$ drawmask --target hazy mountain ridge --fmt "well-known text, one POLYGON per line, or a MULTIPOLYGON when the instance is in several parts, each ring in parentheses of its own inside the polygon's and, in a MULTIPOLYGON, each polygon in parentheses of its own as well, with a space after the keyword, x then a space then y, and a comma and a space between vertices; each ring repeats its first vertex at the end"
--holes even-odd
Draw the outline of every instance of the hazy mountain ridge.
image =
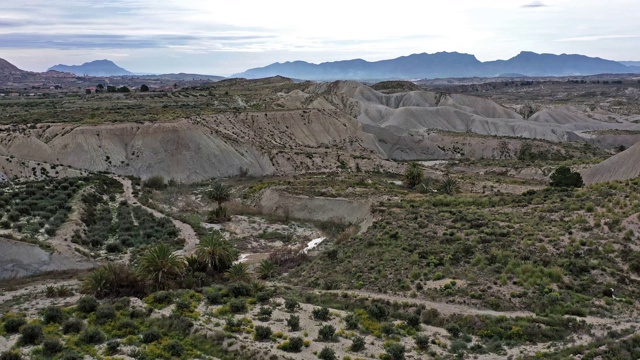
POLYGON ((473 55, 454 52, 447 52, 414 54, 393 59, 370 62, 361 59, 327 62, 316 64, 300 61, 276 63, 260 68, 249 69, 232 77, 260 78, 279 75, 281 76, 311 80, 332 80, 341 79, 345 80, 390 79, 414 79, 481 76, 491 77, 503 74, 515 73, 527 76, 557 76, 590 75, 604 73, 630 73, 638 71, 638 67, 630 67, 615 61, 573 54, 569 55, 540 54, 524 51, 511 59, 481 62, 473 55))
POLYGON ((48 71, 54 70, 56 71, 72 73, 79 76, 87 75, 94 76, 110 76, 135 75, 131 72, 118 66, 111 61, 106 59, 104 60, 97 60, 85 63, 81 65, 68 65, 60 64, 50 67, 48 71))

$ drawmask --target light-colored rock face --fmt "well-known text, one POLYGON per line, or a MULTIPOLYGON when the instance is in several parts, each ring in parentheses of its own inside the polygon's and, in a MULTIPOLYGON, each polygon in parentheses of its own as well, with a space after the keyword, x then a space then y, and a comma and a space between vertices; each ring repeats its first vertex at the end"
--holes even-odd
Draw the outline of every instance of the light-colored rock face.
POLYGON ((216 177, 227 177, 242 174, 261 176, 279 173, 298 173, 308 171, 330 171, 342 164, 356 166, 355 156, 360 159, 362 169, 370 169, 384 162, 385 155, 378 146, 374 136, 362 131, 361 126, 356 120, 336 110, 310 109, 256 113, 231 113, 188 119, 167 123, 81 125, 41 125, 34 129, 12 132, 8 126, 0 136, 0 152, 38 161, 44 161, 92 171, 107 171, 122 175, 133 175, 145 179, 157 175, 183 182, 199 181, 216 177))
POLYGON ((588 169, 581 171, 585 184, 597 183, 611 181, 632 179, 640 176, 640 143, 638 143, 628 149, 611 157, 604 161, 588 169))
MULTIPOLYGON (((640 130, 640 125, 628 121, 604 122, 569 107, 543 109, 525 120, 521 115, 490 100, 472 96, 419 91, 391 94, 384 94, 357 82, 344 82, 320 83, 275 96, 270 111, 232 112, 159 123, 127 123, 92 125, 64 124, 42 124, 35 126, 7 126, 0 129, 0 155, 38 162, 65 165, 69 167, 94 171, 104 171, 147 178, 158 175, 182 182, 191 182, 243 174, 259 176, 278 174, 333 171, 337 168, 391 170, 398 167, 391 160, 423 160, 462 157, 495 157, 496 143, 482 139, 459 141, 453 135, 447 140, 432 136, 435 131, 546 140, 554 142, 584 139, 593 142, 598 141, 589 131, 611 129, 640 130)), ((8 178, 25 175, 14 169, 15 174, 2 170, 8 178)))

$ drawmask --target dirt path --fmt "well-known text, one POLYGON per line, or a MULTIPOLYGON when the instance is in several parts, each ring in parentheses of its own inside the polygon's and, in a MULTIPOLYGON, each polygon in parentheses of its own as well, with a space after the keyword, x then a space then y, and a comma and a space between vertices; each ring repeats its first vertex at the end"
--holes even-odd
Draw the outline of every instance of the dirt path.
MULTIPOLYGON (((496 311, 484 309, 480 309, 473 307, 432 301, 414 298, 385 294, 356 290, 314 290, 317 293, 349 294, 367 298, 385 300, 401 303, 411 303, 426 306, 437 310, 444 315, 458 314, 467 315, 481 315, 515 317, 536 317, 535 313, 527 311, 496 311)), ((623 320, 618 319, 600 318, 590 316, 582 318, 569 316, 565 316, 568 318, 574 318, 596 326, 616 325, 624 327, 625 324, 635 324, 637 320, 626 318, 623 320)))
POLYGON ((120 197, 131 204, 140 206, 158 218, 162 218, 166 217, 170 219, 174 225, 179 230, 181 238, 185 239, 185 245, 183 249, 176 252, 178 254, 184 256, 193 255, 196 251, 199 240, 198 236, 190 225, 173 218, 167 216, 158 211, 139 203, 139 201, 134 197, 132 184, 130 179, 118 176, 113 176, 113 178, 119 181, 124 186, 124 194, 120 197))
POLYGON ((71 239, 75 231, 83 226, 81 219, 81 197, 90 190, 90 187, 85 187, 79 191, 71 201, 71 207, 72 209, 68 218, 60 227, 54 236, 46 240, 46 242, 52 245, 56 252, 79 261, 96 264, 98 263, 94 260, 82 255, 82 253, 89 253, 90 251, 72 242, 71 239))

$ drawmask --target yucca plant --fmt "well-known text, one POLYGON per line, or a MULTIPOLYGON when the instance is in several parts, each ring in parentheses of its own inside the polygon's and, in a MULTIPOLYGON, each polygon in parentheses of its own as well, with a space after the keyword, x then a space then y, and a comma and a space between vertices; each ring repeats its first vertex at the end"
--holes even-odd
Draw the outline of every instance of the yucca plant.
POLYGON ((439 191, 445 194, 452 195, 457 193, 461 190, 459 186, 458 181, 450 177, 447 177, 444 181, 440 187, 439 191))
POLYGON ((96 269, 92 272, 85 279, 82 286, 83 292, 92 294, 99 298, 111 296, 135 296, 144 293, 142 282, 138 276, 131 267, 123 264, 113 264, 111 263, 96 269))
POLYGON ((211 274, 215 272, 223 272, 230 268, 233 263, 237 258, 238 254, 229 241, 225 239, 217 232, 211 232, 200 239, 197 250, 196 255, 201 263, 206 264, 207 269, 211 274))
POLYGON ((251 278, 247 265, 243 263, 235 263, 225 272, 225 276, 228 280, 236 282, 248 282, 251 278))
POLYGON ((268 259, 266 259, 261 261, 257 268, 257 273, 259 278, 265 280, 270 279, 276 276, 277 274, 277 268, 276 264, 272 261, 268 259))
POLYGON ((168 288, 171 282, 183 276, 186 268, 186 263, 184 259, 176 254, 165 244, 161 243, 149 249, 140 259, 138 266, 138 274, 142 277, 147 279, 151 282, 153 287, 159 290, 168 288))

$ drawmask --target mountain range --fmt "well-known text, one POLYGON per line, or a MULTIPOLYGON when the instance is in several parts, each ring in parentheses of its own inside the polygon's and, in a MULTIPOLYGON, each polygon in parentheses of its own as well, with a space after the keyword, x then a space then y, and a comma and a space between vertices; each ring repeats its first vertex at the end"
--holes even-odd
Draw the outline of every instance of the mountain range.
POLYGON ((72 73, 79 76, 87 75, 94 76, 111 76, 134 75, 134 74, 118 66, 111 61, 106 59, 104 60, 97 60, 85 63, 81 65, 66 65, 60 64, 50 67, 47 71, 56 71, 72 73))
POLYGON ((279 75, 286 77, 309 80, 334 80, 339 79, 364 80, 413 79, 459 77, 492 77, 508 74, 516 74, 526 76, 569 76, 590 75, 606 73, 640 73, 640 67, 625 65, 615 61, 578 55, 568 55, 540 54, 524 51, 511 59, 481 62, 473 55, 454 52, 440 52, 432 54, 423 53, 404 56, 393 59, 371 62, 360 59, 329 62, 314 64, 302 61, 275 63, 264 67, 249 69, 232 77, 259 78, 279 75))

